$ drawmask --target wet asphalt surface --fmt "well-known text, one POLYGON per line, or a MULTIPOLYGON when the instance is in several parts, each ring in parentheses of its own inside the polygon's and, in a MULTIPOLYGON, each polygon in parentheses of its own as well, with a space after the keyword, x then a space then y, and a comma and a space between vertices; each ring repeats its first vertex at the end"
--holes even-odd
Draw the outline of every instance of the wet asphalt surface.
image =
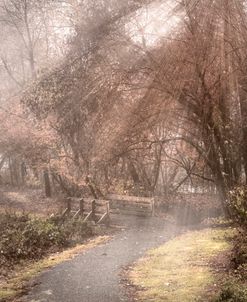
POLYGON ((121 283, 121 272, 123 268, 130 265, 145 254, 147 250, 154 248, 174 237, 178 232, 176 226, 170 224, 159 218, 140 218, 134 217, 125 219, 120 223, 123 227, 120 232, 115 235, 114 238, 105 244, 94 248, 77 256, 71 261, 65 262, 44 273, 37 280, 37 285, 20 301, 31 302, 111 302, 130 301, 121 283))

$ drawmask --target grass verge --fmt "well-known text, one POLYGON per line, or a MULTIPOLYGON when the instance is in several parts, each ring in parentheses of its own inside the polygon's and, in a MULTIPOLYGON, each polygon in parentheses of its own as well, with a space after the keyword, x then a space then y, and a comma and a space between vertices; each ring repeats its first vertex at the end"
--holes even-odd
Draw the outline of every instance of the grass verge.
POLYGON ((36 277, 44 270, 55 266, 65 261, 72 259, 79 254, 106 242, 112 237, 108 236, 99 236, 98 238, 92 239, 85 243, 59 253, 54 254, 41 260, 32 263, 28 262, 24 262, 17 267, 15 271, 15 275, 6 282, 0 284, 0 302, 9 301, 15 297, 22 295, 28 287, 31 280, 36 277))
MULTIPOLYGON (((219 279, 220 272, 211 268, 211 262, 220 254, 229 251, 232 247, 228 239, 234 235, 233 229, 204 229, 206 230, 189 232, 174 239, 168 242, 162 246, 149 252, 146 257, 140 260, 129 274, 130 279, 132 283, 137 289, 136 300, 146 302, 162 302, 166 301, 173 302, 188 302, 201 301, 207 294, 209 287, 216 284, 219 279)), ((209 301, 208 297, 205 301, 209 301)))

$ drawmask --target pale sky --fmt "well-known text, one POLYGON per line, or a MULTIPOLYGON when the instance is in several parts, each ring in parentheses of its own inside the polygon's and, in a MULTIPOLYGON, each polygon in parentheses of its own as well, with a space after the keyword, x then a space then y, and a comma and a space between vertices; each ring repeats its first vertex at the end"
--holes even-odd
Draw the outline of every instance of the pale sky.
POLYGON ((155 44, 168 35, 181 19, 181 15, 177 14, 174 14, 174 8, 176 7, 176 3, 173 1, 167 0, 169 1, 157 1, 138 11, 135 18, 133 18, 127 25, 126 23, 126 28, 130 33, 131 38, 136 42, 141 44, 145 41, 146 46, 149 47, 155 46, 155 44))

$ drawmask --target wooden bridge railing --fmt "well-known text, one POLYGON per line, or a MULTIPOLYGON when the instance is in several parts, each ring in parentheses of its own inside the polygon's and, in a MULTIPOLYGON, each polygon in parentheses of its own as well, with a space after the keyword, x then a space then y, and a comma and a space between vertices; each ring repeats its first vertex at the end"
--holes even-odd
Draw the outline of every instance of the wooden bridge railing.
POLYGON ((73 219, 74 218, 80 217, 78 216, 84 217, 84 221, 86 221, 90 219, 94 221, 96 223, 103 223, 109 224, 110 218, 110 212, 109 201, 101 200, 94 200, 86 198, 80 198, 68 197, 66 201, 67 205, 66 209, 63 214, 63 216, 72 215, 73 219))
POLYGON ((120 195, 108 195, 107 200, 84 198, 77 198, 71 197, 67 198, 67 207, 63 214, 64 216, 72 214, 72 218, 76 218, 80 216, 84 217, 84 221, 91 220, 97 223, 103 223, 110 224, 110 214, 119 214, 126 215, 143 216, 145 217, 150 216, 154 216, 154 199, 152 198, 141 197, 120 195))
POLYGON ((142 197, 133 196, 121 195, 112 194, 107 196, 107 200, 108 198, 110 202, 110 207, 111 213, 118 214, 130 215, 139 216, 154 216, 155 211, 155 207, 154 198, 142 197))

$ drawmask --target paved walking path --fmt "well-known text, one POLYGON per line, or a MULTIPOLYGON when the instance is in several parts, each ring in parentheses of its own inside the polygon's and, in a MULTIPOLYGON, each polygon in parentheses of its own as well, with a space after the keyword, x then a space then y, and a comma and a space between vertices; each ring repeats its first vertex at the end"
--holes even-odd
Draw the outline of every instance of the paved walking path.
POLYGON ((38 280, 38 285, 34 287, 30 293, 25 297, 23 301, 32 302, 112 302, 129 301, 128 297, 125 295, 124 290, 120 283, 120 274, 123 267, 131 264, 144 255, 146 251, 157 246, 174 237, 177 232, 176 227, 157 218, 137 218, 127 219, 124 229, 119 233, 109 242, 101 246, 96 247, 76 257, 72 261, 65 262, 46 272, 41 275, 38 280))

